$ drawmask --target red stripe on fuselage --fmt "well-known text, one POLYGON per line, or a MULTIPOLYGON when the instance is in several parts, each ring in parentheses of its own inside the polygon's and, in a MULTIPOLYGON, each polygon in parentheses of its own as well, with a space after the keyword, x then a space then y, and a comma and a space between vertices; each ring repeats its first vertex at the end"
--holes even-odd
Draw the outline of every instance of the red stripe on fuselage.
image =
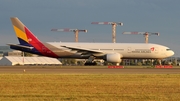
POLYGON ((30 44, 38 50, 42 55, 51 57, 58 58, 58 56, 49 49, 43 44, 42 43, 41 41, 36 38, 36 36, 34 36, 32 32, 26 27, 25 28, 25 33, 26 33, 29 44, 30 44))

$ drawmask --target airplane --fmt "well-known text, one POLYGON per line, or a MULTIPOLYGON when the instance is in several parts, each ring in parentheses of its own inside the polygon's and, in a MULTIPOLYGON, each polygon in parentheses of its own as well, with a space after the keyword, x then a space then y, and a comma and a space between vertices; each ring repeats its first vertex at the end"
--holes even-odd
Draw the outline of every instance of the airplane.
POLYGON ((11 20, 14 30, 19 41, 19 44, 14 44, 10 43, 6 45, 9 45, 11 49, 19 50, 25 52, 27 52, 39 55, 44 56, 56 58, 65 58, 84 59, 88 59, 88 62, 84 63, 93 64, 94 59, 102 59, 106 61, 112 63, 116 63, 114 64, 119 65, 120 62, 121 64, 122 59, 163 59, 174 55, 174 52, 169 48, 165 46, 157 44, 149 43, 106 43, 80 42, 41 42, 24 24, 16 17, 11 17, 11 20))

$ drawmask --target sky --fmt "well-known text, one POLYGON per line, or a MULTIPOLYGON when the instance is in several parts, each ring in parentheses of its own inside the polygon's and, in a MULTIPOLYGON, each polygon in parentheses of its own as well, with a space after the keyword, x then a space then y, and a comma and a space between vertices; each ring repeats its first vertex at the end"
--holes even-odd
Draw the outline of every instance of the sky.
POLYGON ((172 49, 175 53, 174 57, 180 57, 180 10, 180 0, 0 0, 0 46, 5 45, 8 43, 19 43, 15 35, 10 19, 10 17, 17 17, 43 42, 74 42, 74 36, 73 32, 54 32, 50 30, 53 28, 69 28, 86 29, 89 31, 86 33, 79 33, 79 42, 112 42, 112 29, 111 25, 96 25, 90 23, 92 22, 121 22, 125 25, 121 26, 117 26, 116 31, 116 43, 144 43, 144 35, 123 35, 122 32, 129 31, 152 32, 159 32, 160 36, 153 35, 149 37, 149 43, 154 43, 164 45, 172 49))

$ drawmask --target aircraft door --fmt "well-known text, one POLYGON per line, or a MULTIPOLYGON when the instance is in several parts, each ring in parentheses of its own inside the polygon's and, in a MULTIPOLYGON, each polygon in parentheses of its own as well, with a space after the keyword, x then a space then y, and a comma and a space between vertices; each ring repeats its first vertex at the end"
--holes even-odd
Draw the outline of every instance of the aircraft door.
POLYGON ((158 51, 158 47, 155 47, 154 52, 155 50, 156 55, 157 54, 159 50, 158 51))
POLYGON ((131 47, 128 47, 127 50, 128 53, 131 53, 131 47))

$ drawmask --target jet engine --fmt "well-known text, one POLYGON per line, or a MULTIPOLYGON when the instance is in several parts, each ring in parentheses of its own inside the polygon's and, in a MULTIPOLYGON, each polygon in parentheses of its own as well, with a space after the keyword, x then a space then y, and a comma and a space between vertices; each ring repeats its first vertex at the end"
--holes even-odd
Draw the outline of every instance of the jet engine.
POLYGON ((118 53, 108 53, 110 54, 106 54, 104 57, 104 60, 108 62, 116 63, 120 63, 122 60, 121 59, 122 55, 118 53))

